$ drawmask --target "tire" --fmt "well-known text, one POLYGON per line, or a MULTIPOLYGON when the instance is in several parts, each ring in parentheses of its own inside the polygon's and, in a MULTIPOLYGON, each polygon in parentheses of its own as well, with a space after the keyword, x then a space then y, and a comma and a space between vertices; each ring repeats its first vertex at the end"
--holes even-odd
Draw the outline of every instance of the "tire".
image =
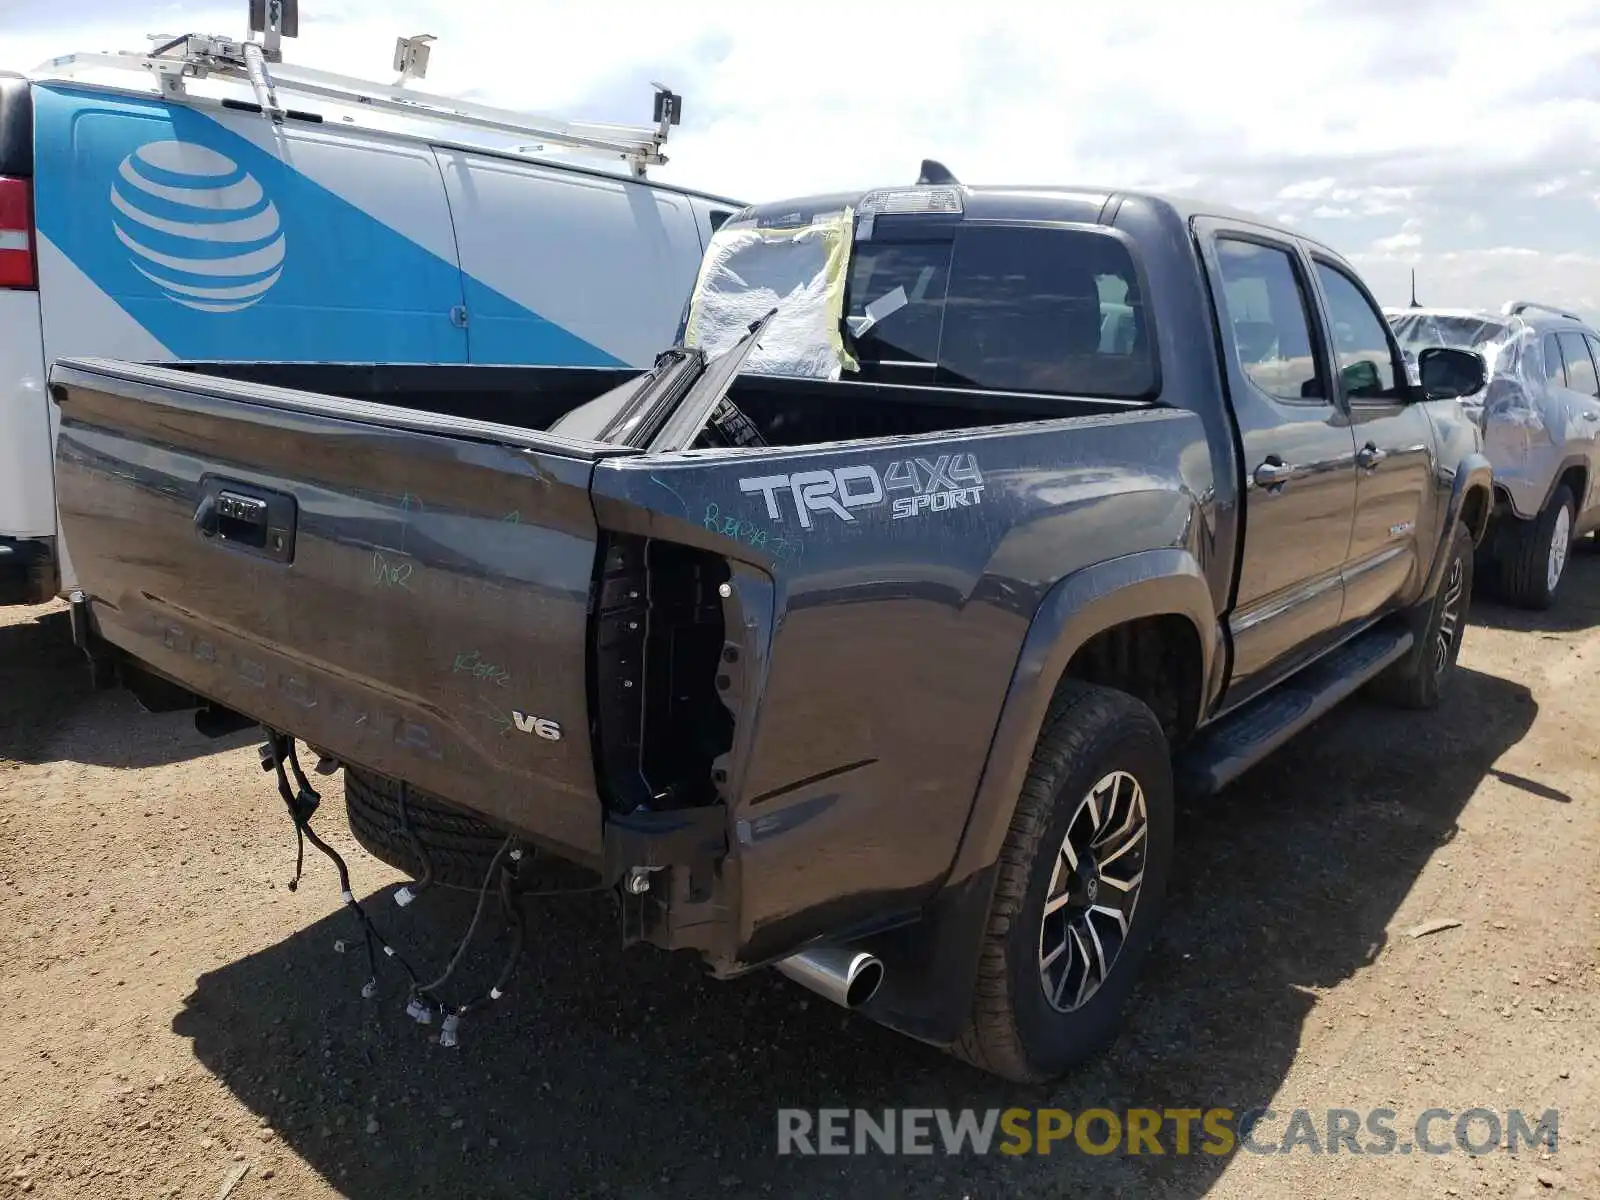
POLYGON ((1512 520, 1505 531, 1505 542, 1498 559, 1499 591, 1506 601, 1531 611, 1547 609, 1553 604, 1571 547, 1571 532, 1576 506, 1569 488, 1564 484, 1558 487, 1544 510, 1531 521, 1512 520))
MULTIPOLYGON (((482 887, 494 857, 509 834, 430 793, 410 787, 405 800, 406 823, 425 852, 432 884, 475 891, 482 887)), ((393 780, 346 766, 344 784, 347 817, 354 838, 369 854, 416 879, 423 878, 424 864, 400 823, 400 785, 393 780)), ((521 863, 517 877, 518 890, 567 886, 581 886, 594 880, 578 866, 542 852, 521 863)))
POLYGON ((1055 1078, 1100 1049, 1114 1035, 1157 928, 1172 861, 1174 791, 1169 747, 1157 718, 1145 705, 1120 691, 1069 681, 1057 693, 1036 748, 1001 852, 969 1020, 952 1052, 979 1068, 1019 1083, 1055 1078), (1119 771, 1138 785, 1144 801, 1145 834, 1134 847, 1118 852, 1116 838, 1107 839, 1100 850, 1106 861, 1096 891, 1080 880, 1073 890, 1086 903, 1126 894, 1104 882, 1120 874, 1124 883, 1138 874, 1140 879, 1125 933, 1100 981, 1072 1011, 1061 1012, 1046 991, 1047 977, 1060 998, 1084 981, 1073 965, 1094 961, 1071 946, 1057 955, 1051 969, 1065 974, 1047 976, 1042 949, 1067 943, 1066 927, 1097 930, 1079 943, 1086 952, 1116 939, 1119 924, 1100 912, 1075 917, 1076 901, 1056 910, 1045 926, 1045 903, 1054 883, 1069 828, 1076 834, 1091 826, 1090 791, 1115 804, 1104 824, 1114 826, 1122 805, 1100 786, 1108 779, 1117 779, 1123 797, 1130 795, 1119 771))
POLYGON ((1377 699, 1398 707, 1421 710, 1436 708, 1456 666, 1470 608, 1475 555, 1471 532, 1459 524, 1449 545, 1440 583, 1432 599, 1411 612, 1411 623, 1416 640, 1411 652, 1373 681, 1370 690, 1377 699))

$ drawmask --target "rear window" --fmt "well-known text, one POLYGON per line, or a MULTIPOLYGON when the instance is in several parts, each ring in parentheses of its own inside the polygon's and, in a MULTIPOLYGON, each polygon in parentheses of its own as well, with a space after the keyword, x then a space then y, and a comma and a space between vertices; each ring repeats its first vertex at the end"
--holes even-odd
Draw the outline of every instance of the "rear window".
POLYGON ((847 296, 848 327, 855 333, 855 350, 865 376, 890 365, 926 367, 933 381, 984 388, 1127 398, 1143 397, 1155 390, 1157 375, 1146 313, 1132 256, 1124 243, 1109 234, 1061 229, 969 226, 958 229, 953 240, 862 242, 855 246, 847 296))

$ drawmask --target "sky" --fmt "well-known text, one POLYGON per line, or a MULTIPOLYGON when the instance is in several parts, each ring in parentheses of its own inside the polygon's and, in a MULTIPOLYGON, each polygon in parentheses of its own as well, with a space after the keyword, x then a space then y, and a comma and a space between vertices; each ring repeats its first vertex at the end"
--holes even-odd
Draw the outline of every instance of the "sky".
MULTIPOLYGON (((287 61, 390 81, 396 35, 436 34, 424 88, 572 119, 648 123, 652 81, 662 81, 684 96, 685 114, 654 177, 750 201, 914 181, 922 157, 938 158, 966 183, 1157 188, 1243 207, 1303 230, 1351 258, 1384 305, 1408 304, 1412 269, 1423 304, 1495 308, 1514 298, 1571 307, 1600 322, 1600 1, 1586 0, 1136 0, 1120 5, 883 0, 769 4, 477 0, 452 4, 412 0, 302 0, 299 38, 285 43, 287 61)), ((140 4, 135 0, 0 0, 0 67, 23 69, 68 50, 143 49, 146 34, 196 32, 244 36, 247 4, 140 4)))

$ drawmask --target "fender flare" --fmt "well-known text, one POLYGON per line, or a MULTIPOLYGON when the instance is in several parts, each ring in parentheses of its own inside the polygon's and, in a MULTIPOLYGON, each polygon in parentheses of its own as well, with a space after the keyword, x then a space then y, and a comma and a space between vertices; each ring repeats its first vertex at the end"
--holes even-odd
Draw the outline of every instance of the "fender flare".
POLYGON ((1485 520, 1482 528, 1472 530, 1474 545, 1481 545, 1493 503, 1493 475, 1489 460, 1482 453, 1472 453, 1463 457, 1455 470, 1450 493, 1436 546, 1419 602, 1426 602, 1434 596, 1441 582, 1451 542, 1460 523, 1467 500, 1472 493, 1480 490, 1485 493, 1485 520))
POLYGON ((864 940, 860 945, 878 954, 889 968, 879 994, 865 1007, 864 1014, 907 1035, 944 1046, 959 1036, 968 1014, 1002 846, 1056 686, 1074 654, 1094 635, 1140 617, 1179 616, 1193 623, 1202 653, 1199 711, 1203 712, 1216 688, 1214 677, 1222 660, 1222 634, 1206 575, 1194 555, 1179 547, 1128 554, 1087 567, 1056 582, 1036 609, 1021 648, 950 873, 919 921, 864 940))
POLYGON ((1087 567, 1058 581, 1046 595, 1030 624, 1003 704, 972 807, 949 878, 954 883, 997 859, 1056 686, 1074 654, 1095 635, 1134 619, 1159 616, 1181 616, 1193 624, 1201 651, 1201 684, 1196 722, 1208 703, 1223 639, 1207 577, 1196 558, 1186 549, 1170 548, 1133 553, 1087 567))

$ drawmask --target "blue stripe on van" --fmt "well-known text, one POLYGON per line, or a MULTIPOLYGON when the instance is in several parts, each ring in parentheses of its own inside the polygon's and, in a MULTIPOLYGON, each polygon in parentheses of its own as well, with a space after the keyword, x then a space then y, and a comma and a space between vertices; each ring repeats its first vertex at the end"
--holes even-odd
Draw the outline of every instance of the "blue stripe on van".
POLYGON ((196 109, 164 102, 39 85, 34 88, 36 212, 40 230, 93 282, 178 358, 431 362, 457 362, 474 361, 617 366, 618 359, 481 282, 196 109), (452 325, 450 309, 466 302, 471 330, 452 325), (200 149, 176 149, 174 140, 200 149))

